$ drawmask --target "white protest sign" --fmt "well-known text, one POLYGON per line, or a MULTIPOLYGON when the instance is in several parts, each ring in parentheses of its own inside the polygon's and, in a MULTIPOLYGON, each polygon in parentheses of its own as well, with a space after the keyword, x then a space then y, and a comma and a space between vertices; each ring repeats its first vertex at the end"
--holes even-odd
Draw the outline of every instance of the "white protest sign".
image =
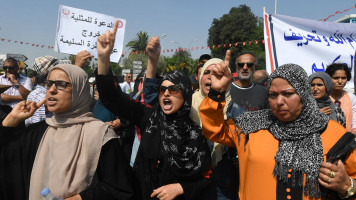
POLYGON ((132 72, 131 71, 130 69, 123 69, 122 72, 123 75, 125 75, 132 72))
MULTIPOLYGON (((321 71, 325 71, 326 67, 333 63, 346 63, 350 69, 352 75, 354 70, 354 58, 356 47, 356 24, 318 21, 292 17, 281 15, 272 15, 264 13, 264 32, 266 55, 266 70, 270 73, 279 66, 289 63, 294 63, 299 65, 304 68, 309 75, 315 72, 321 71)), ((353 79, 347 83, 346 88, 353 88, 353 79)))
POLYGON ((121 19, 110 16, 80 9, 70 7, 62 5, 59 6, 57 28, 57 32, 55 44, 55 51, 62 53, 75 54, 83 50, 87 50, 91 55, 97 56, 96 44, 98 36, 106 32, 107 30, 112 31, 116 20, 120 21, 117 29, 116 38, 113 51, 110 57, 110 61, 118 63, 122 53, 126 21, 125 19, 121 19))

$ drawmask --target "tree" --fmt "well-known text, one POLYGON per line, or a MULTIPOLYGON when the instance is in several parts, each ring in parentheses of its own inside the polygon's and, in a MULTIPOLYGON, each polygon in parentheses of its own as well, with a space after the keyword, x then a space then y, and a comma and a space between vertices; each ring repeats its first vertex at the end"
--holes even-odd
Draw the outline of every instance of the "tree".
POLYGON ((132 50, 131 51, 143 52, 147 49, 146 48, 149 38, 148 34, 147 32, 139 31, 141 32, 137 33, 136 38, 133 40, 129 41, 126 47, 130 47, 128 48, 132 50))
POLYGON ((253 51, 257 55, 258 61, 259 69, 265 69, 265 56, 264 46, 261 41, 263 37, 263 20, 254 15, 251 10, 247 5, 241 5, 238 7, 232 7, 228 14, 224 14, 221 18, 213 20, 212 24, 209 30, 208 44, 212 49, 213 45, 221 45, 219 48, 216 46, 212 51, 212 56, 224 59, 226 50, 231 49, 231 54, 230 67, 232 71, 235 71, 235 60, 238 54, 244 51, 253 51), (242 42, 248 42, 245 46, 242 45, 242 42), (259 42, 258 44, 254 44, 257 39, 259 42), (234 45, 236 42, 240 43, 236 46, 234 45), (233 44, 230 48, 229 44, 233 44), (225 43, 226 47, 223 47, 225 43), (251 44, 248 43, 251 41, 251 44))
POLYGON ((174 70, 183 71, 189 75, 195 72, 195 69, 197 65, 197 61, 191 58, 191 54, 190 51, 182 51, 184 50, 175 52, 173 56, 171 57, 165 57, 164 60, 166 61, 167 65, 164 69, 164 72, 172 71, 174 70))

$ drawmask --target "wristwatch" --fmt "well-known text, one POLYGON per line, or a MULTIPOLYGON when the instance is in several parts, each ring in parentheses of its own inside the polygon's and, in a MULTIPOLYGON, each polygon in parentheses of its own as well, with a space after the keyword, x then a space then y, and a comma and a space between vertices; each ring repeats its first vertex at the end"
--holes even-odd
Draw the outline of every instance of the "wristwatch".
POLYGON ((14 84, 15 88, 17 88, 17 90, 20 86, 19 82, 18 84, 14 84))
POLYGON ((352 177, 349 177, 351 182, 351 186, 347 189, 347 195, 343 198, 348 198, 354 195, 355 193, 354 185, 352 177))

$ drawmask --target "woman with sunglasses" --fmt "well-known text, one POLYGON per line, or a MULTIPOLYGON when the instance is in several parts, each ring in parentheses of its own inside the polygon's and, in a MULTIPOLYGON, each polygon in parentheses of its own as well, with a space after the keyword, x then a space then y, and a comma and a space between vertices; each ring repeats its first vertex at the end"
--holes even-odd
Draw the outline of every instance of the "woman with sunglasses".
MULTIPOLYGON (((116 22, 114 27, 113 32, 107 32, 99 37, 97 42, 98 58, 98 68, 96 77, 99 93, 103 103, 109 110, 132 122, 140 128, 142 135, 141 142, 133 168, 135 174, 136 186, 135 185, 136 193, 138 199, 158 199, 162 200, 179 199, 200 199, 204 189, 210 181, 203 176, 210 162, 209 152, 206 140, 202 135, 201 128, 188 118, 191 105, 192 89, 189 77, 180 72, 175 71, 165 74, 158 90, 159 94, 159 102, 151 107, 145 105, 137 101, 132 100, 121 92, 114 94, 114 87, 111 80, 112 76, 110 68, 110 55, 112 51, 118 22, 116 22)), ((151 59, 153 54, 159 55, 161 49, 156 46, 152 46, 150 41, 147 47, 147 53, 151 59)), ((156 65, 158 60, 149 60, 148 65, 156 65)), ((158 40, 158 37, 150 40, 158 40)))
POLYGON ((339 63, 335 63, 330 65, 326 68, 325 72, 330 75, 333 85, 333 89, 330 95, 332 102, 337 106, 341 108, 345 115, 346 121, 346 129, 352 133, 356 134, 356 96, 353 94, 344 90, 346 84, 351 78, 351 74, 350 70, 346 64, 339 63))
POLYGON ((331 100, 330 97, 330 92, 331 94, 333 88, 333 84, 331 78, 327 73, 323 72, 316 72, 309 76, 309 80, 308 80, 311 86, 312 93, 315 99, 320 110, 321 111, 327 115, 332 119, 338 122, 345 127, 346 127, 346 121, 345 116, 343 112, 340 107, 336 106, 335 105, 331 100))
POLYGON ((61 64, 52 68, 45 83, 47 89, 46 98, 37 105, 33 102, 20 102, 2 122, 0 129, 0 199, 5 200, 9 199, 22 200, 26 199, 35 200, 42 199, 41 192, 47 186, 55 196, 68 200, 93 199, 132 199, 134 195, 132 189, 129 165, 114 131, 105 123, 95 118, 89 110, 90 104, 90 96, 88 78, 87 74, 79 67, 67 64, 61 64), (24 128, 23 121, 31 116, 45 101, 49 111, 54 113, 53 117, 24 128))

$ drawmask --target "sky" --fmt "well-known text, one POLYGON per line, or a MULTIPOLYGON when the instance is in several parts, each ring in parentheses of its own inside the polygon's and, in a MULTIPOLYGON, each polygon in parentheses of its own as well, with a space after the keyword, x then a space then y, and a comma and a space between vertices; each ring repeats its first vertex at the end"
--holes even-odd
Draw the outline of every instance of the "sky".
MULTIPOLYGON (((0 23, 0 38, 6 39, 4 41, 0 40, 0 55, 8 53, 23 54, 28 57, 26 64, 31 66, 35 58, 40 56, 49 55, 55 56, 61 58, 67 58, 68 54, 55 53, 53 49, 49 49, 48 46, 54 46, 54 42, 56 34, 56 28, 59 4, 100 13, 124 19, 127 21, 124 42, 124 46, 131 40, 135 39, 136 35, 139 31, 145 31, 151 36, 158 36, 167 35, 160 41, 164 49, 177 49, 177 44, 171 41, 177 41, 182 48, 207 46, 208 31, 214 18, 218 18, 228 13, 231 8, 244 4, 250 7, 253 13, 259 17, 263 17, 263 7, 266 7, 266 13, 275 13, 275 0, 175 0, 67 0, 1 0, 0 23), (39 44, 39 47, 34 47, 30 44, 39 44), (25 42, 31 43, 27 46, 25 42), (45 44, 44 48, 40 47, 45 44)), ((356 5, 356 0, 300 0, 296 1, 286 0, 278 0, 276 13, 279 14, 315 20, 324 19, 338 11, 343 11, 356 5)), ((356 13, 356 8, 349 11, 331 18, 327 21, 333 21, 345 15, 356 13)), ((211 51, 205 50, 192 51, 192 58, 198 58, 201 54, 208 53, 211 51)), ((130 52, 125 46, 122 52, 130 52)), ((171 56, 170 52, 162 55, 171 56)))

